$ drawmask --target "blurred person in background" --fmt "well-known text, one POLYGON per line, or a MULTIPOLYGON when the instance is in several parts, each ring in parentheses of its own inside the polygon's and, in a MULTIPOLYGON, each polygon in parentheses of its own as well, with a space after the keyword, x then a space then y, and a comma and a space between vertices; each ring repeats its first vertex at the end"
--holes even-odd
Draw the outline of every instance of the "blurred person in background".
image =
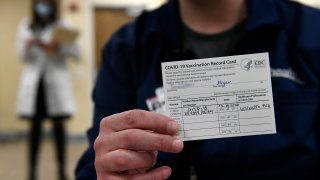
POLYGON ((103 49, 102 63, 93 94, 95 106, 93 127, 88 132, 90 146, 80 161, 76 172, 78 180, 152 180, 162 180, 168 178, 176 180, 190 180, 190 167, 193 166, 197 173, 198 180, 231 179, 244 179, 248 180, 263 179, 319 179, 320 151, 320 108, 319 104, 320 92, 320 34, 320 14, 319 10, 286 0, 170 0, 167 4, 155 11, 143 13, 136 21, 128 24, 117 31, 103 49), (258 53, 269 52, 270 58, 274 106, 278 134, 182 142, 174 136, 179 130, 177 123, 168 117, 149 111, 145 100, 155 96, 155 90, 163 85, 161 73, 161 62, 244 54, 258 53))
POLYGON ((75 109, 72 90, 72 86, 70 80, 70 73, 67 66, 67 58, 79 59, 79 48, 76 42, 68 44, 59 44, 53 40, 53 32, 56 27, 70 27, 69 23, 59 18, 59 4, 57 0, 33 0, 32 5, 32 16, 23 20, 20 24, 17 37, 17 52, 24 66, 21 78, 17 104, 17 112, 20 117, 24 119, 28 119, 31 123, 31 127, 29 143, 29 180, 35 180, 37 175, 37 160, 41 136, 42 125, 45 119, 49 119, 53 125, 53 129, 57 156, 58 168, 58 176, 60 180, 66 180, 65 167, 65 155, 66 143, 65 120, 70 118, 73 114, 75 109))

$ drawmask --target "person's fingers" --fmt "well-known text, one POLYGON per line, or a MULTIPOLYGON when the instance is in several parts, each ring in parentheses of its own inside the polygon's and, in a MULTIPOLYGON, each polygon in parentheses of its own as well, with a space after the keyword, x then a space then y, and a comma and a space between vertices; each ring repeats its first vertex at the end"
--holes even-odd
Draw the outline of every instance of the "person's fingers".
POLYGON ((173 136, 160 134, 138 129, 130 129, 121 131, 106 135, 107 136, 100 136, 96 139, 95 146, 98 151, 99 147, 98 146, 104 147, 103 150, 108 151, 113 151, 119 149, 126 149, 140 151, 161 151, 173 153, 179 153, 183 148, 183 142, 178 138, 173 136))
MULTIPOLYGON (((145 168, 130 170, 124 172, 127 173, 129 175, 144 173, 151 168, 149 167, 147 168, 145 168)), ((151 152, 148 153, 151 153, 157 158, 158 152, 159 151, 155 151, 151 152)), ((153 167, 156 163, 156 161, 157 159, 153 162, 155 163, 150 167, 153 167)))
POLYGON ((168 167, 162 167, 146 172, 151 167, 155 164, 156 161, 157 151, 161 151, 173 153, 179 153, 183 148, 183 142, 175 136, 179 131, 179 127, 177 123, 169 117, 158 114, 140 110, 133 110, 122 113, 112 115, 105 118, 101 121, 99 135, 96 139, 94 145, 95 155, 96 153, 95 166, 97 171, 98 179, 102 180, 106 179, 111 180, 137 180, 151 179, 158 180, 162 180, 168 178, 171 173, 171 169, 168 167))
MULTIPOLYGON (((164 180, 169 178, 172 172, 171 168, 166 166, 162 166, 145 173, 132 175, 131 175, 111 174, 106 176, 105 179, 112 180, 164 180)), ((98 180, 105 180, 102 178, 98 178, 98 180)))
POLYGON ((144 170, 150 169, 154 165, 156 161, 156 157, 154 153, 152 152, 140 152, 127 150, 123 149, 119 149, 108 153, 103 156, 105 157, 101 159, 101 164, 105 164, 101 167, 107 171, 116 172, 127 171, 141 169, 146 169, 144 170))
POLYGON ((170 167, 164 166, 152 170, 146 173, 134 175, 133 175, 128 179, 135 180, 164 180, 169 178, 172 173, 172 171, 170 167))
POLYGON ((141 110, 130 110, 132 111, 128 111, 121 113, 112 115, 105 118, 101 121, 101 129, 110 129, 113 131, 120 131, 128 129, 140 129, 149 130, 163 134, 174 135, 178 133, 179 129, 179 125, 173 120, 169 117, 155 113, 150 112, 141 110))

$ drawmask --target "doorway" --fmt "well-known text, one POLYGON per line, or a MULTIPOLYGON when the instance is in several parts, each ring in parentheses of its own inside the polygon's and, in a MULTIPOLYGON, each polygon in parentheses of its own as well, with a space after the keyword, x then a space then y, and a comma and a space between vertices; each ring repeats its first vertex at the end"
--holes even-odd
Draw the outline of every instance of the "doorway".
POLYGON ((110 8, 98 7, 94 9, 94 25, 95 29, 94 34, 94 43, 95 47, 94 51, 95 55, 94 66, 94 71, 97 72, 100 66, 102 58, 101 54, 103 46, 108 42, 113 33, 117 30, 122 26, 130 21, 131 21, 136 17, 128 13, 128 8, 110 8))

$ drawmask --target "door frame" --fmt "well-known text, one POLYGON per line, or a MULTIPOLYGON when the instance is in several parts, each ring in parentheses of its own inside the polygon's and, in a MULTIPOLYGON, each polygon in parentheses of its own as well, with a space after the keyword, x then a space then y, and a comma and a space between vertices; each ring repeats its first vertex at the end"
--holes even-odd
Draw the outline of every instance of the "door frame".
POLYGON ((148 9, 148 4, 146 3, 141 3, 137 4, 137 3, 133 4, 125 3, 112 2, 112 1, 102 3, 100 2, 91 2, 89 1, 87 5, 87 20, 88 27, 87 27, 89 48, 88 51, 88 60, 89 64, 91 81, 90 82, 91 87, 93 87, 94 86, 97 73, 95 66, 95 48, 97 48, 95 44, 95 23, 94 25, 95 19, 95 10, 99 8, 104 9, 102 8, 109 9, 123 9, 127 10, 133 8, 138 8, 142 10, 148 9))

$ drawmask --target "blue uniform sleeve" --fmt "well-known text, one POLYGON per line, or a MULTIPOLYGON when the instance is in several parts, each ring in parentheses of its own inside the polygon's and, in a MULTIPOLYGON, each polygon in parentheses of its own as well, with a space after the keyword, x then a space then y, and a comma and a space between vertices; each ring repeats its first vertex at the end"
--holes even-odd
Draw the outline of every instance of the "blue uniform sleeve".
POLYGON ((94 119, 92 127, 88 130, 89 147, 79 161, 76 171, 76 180, 90 180, 96 179, 96 174, 94 166, 94 162, 95 156, 93 146, 95 140, 99 133, 99 127, 100 121, 105 117, 117 113, 132 109, 135 107, 135 88, 134 88, 130 65, 134 56, 132 52, 134 48, 129 47, 129 43, 122 37, 122 33, 127 33, 122 30, 115 34, 109 43, 104 48, 102 52, 102 58, 103 60, 98 74, 95 87, 93 92, 94 110, 94 119))

